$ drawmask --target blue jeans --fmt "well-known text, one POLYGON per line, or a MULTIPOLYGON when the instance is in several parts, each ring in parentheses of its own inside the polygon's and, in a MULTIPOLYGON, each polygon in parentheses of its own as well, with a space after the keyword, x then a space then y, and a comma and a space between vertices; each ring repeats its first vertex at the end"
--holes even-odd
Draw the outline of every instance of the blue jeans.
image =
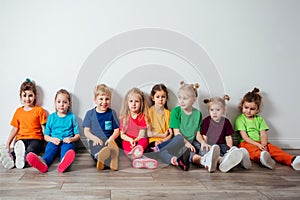
POLYGON ((75 144, 73 143, 66 143, 62 142, 58 145, 53 144, 55 143, 49 142, 48 142, 46 146, 45 152, 42 158, 43 158, 48 166, 52 163, 58 154, 60 153, 60 160, 62 160, 66 153, 68 151, 72 149, 75 150, 75 144))
POLYGON ((179 134, 169 140, 158 145, 159 149, 160 149, 159 154, 160 159, 165 163, 170 164, 171 164, 171 158, 174 156, 179 157, 183 151, 184 147, 185 147, 183 135, 179 134))

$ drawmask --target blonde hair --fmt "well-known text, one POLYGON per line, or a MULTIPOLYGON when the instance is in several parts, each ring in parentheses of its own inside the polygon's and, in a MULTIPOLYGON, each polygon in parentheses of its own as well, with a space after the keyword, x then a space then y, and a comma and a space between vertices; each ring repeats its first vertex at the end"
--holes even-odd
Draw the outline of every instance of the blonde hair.
POLYGON ((104 84, 100 84, 96 86, 95 85, 94 91, 94 95, 95 99, 98 95, 106 95, 110 97, 111 97, 111 91, 108 87, 108 86, 104 84))
POLYGON ((230 99, 231 98, 227 95, 224 95, 223 98, 219 97, 212 97, 208 99, 204 99, 203 102, 208 105, 208 110, 212 104, 218 104, 222 106, 224 108, 226 108, 226 102, 224 101, 229 101, 230 99))
POLYGON ((121 109, 120 114, 120 120, 123 120, 123 126, 127 129, 129 118, 131 114, 128 106, 128 102, 130 97, 134 94, 138 94, 140 97, 141 104, 139 112, 140 113, 144 114, 145 118, 146 119, 147 119, 148 107, 148 105, 144 94, 140 89, 135 87, 135 88, 130 89, 126 94, 124 99, 123 100, 121 109))
POLYGON ((181 86, 178 91, 178 95, 181 91, 188 92, 191 96, 198 97, 198 94, 197 89, 201 86, 197 83, 193 84, 187 84, 183 81, 181 81, 180 84, 181 86))

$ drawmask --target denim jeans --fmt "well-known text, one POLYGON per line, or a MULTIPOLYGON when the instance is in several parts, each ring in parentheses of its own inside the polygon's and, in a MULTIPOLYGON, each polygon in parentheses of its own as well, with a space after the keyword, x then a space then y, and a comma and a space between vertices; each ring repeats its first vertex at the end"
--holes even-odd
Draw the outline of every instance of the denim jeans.
POLYGON ((42 158, 43 158, 48 166, 52 163, 58 154, 60 153, 60 160, 62 160, 68 150, 69 151, 71 149, 75 150, 75 144, 73 143, 66 143, 62 142, 58 145, 53 144, 55 143, 49 142, 48 142, 46 146, 45 152, 42 158))

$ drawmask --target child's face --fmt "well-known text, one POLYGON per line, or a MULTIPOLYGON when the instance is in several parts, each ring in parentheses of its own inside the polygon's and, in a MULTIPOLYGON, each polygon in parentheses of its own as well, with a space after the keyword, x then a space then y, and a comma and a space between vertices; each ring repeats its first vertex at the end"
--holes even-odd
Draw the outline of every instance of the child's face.
POLYGON ((67 94, 59 93, 56 98, 55 101, 55 105, 56 111, 60 114, 65 114, 67 113, 70 106, 70 102, 68 98, 68 95, 67 94))
POLYGON ((161 108, 163 108, 165 104, 167 101, 167 97, 165 91, 157 91, 154 96, 151 97, 152 101, 154 102, 155 106, 157 106, 161 108))
POLYGON ((253 116, 258 112, 258 107, 255 102, 249 102, 245 101, 243 104, 242 108, 242 112, 246 117, 250 119, 254 117, 253 116))
POLYGON ((141 102, 141 98, 139 94, 133 93, 135 94, 130 95, 128 99, 128 106, 131 113, 136 113, 136 114, 140 112, 141 102))
POLYGON ((196 97, 192 95, 187 92, 181 91, 180 93, 179 91, 178 98, 179 104, 183 110, 189 110, 193 107, 192 106, 196 100, 196 97))
POLYGON ((212 103, 209 107, 209 114, 214 121, 219 122, 220 122, 220 120, 224 114, 225 112, 225 108, 219 104, 217 103, 212 103))
POLYGON ((36 97, 34 93, 32 92, 34 91, 28 90, 24 91, 23 91, 21 96, 21 100, 22 104, 24 104, 25 107, 33 107, 34 105, 35 97, 36 97))
POLYGON ((97 111, 100 112, 106 112, 106 111, 109 107, 110 105, 111 97, 107 95, 103 94, 98 95, 95 99, 95 102, 97 107, 97 111))

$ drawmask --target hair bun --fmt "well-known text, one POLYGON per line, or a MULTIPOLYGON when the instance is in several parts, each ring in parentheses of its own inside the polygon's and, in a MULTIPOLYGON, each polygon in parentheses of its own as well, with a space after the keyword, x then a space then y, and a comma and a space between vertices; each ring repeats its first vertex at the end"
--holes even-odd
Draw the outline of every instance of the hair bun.
POLYGON ((252 93, 259 93, 260 90, 259 89, 255 87, 252 91, 252 93))
POLYGON ((230 99, 229 95, 225 94, 227 95, 224 95, 223 99, 227 101, 231 100, 230 99))
POLYGON ((202 101, 206 104, 210 102, 212 100, 208 99, 205 99, 202 101))

